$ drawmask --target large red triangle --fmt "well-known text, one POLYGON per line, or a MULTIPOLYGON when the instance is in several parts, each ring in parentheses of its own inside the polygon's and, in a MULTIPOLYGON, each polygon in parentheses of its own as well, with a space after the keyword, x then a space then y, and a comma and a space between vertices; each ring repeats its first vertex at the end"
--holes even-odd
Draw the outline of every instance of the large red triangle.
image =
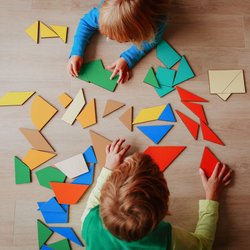
POLYGON ((186 147, 187 146, 149 146, 144 152, 145 154, 150 155, 159 168, 162 172, 179 156, 186 147))
POLYGON ((203 122, 201 120, 200 124, 201 122, 201 128, 203 136, 203 139, 209 141, 225 146, 225 145, 215 133, 203 122))
POLYGON ((185 125, 195 140, 197 140, 198 136, 199 128, 199 124, 181 112, 177 110, 175 110, 181 119, 182 121, 185 125))
POLYGON ((207 124, 208 124, 205 114, 203 107, 201 104, 192 103, 188 102, 182 102, 185 106, 191 110, 194 114, 200 118, 200 120, 207 124))
POLYGON ((180 97, 182 102, 207 102, 209 101, 205 99, 184 89, 178 86, 176 88, 180 97))

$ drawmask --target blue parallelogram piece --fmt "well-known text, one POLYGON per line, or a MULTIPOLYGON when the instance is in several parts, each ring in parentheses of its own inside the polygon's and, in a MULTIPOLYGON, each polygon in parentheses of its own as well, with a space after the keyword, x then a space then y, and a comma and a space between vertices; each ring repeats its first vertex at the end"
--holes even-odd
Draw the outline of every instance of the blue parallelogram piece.
POLYGON ((77 177, 75 179, 72 183, 72 184, 76 184, 91 185, 93 183, 94 171, 94 164, 91 164, 89 168, 89 172, 88 172, 77 177))

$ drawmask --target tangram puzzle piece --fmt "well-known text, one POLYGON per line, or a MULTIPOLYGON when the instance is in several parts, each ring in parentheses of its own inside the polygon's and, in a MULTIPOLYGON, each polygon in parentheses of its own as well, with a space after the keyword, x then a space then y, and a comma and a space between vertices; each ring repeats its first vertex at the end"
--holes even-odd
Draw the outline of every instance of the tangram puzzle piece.
POLYGON ((205 123, 201 121, 201 128, 203 136, 203 139, 209 141, 225 146, 225 145, 219 138, 205 123))
POLYGON ((142 123, 150 121, 158 120, 160 116, 166 107, 166 105, 162 105, 160 106, 156 106, 149 108, 142 109, 134 120, 133 123, 134 124, 142 123))
POLYGON ((19 106, 24 104, 29 98, 35 94, 35 92, 7 92, 5 95, 0 98, 0 106, 19 106))
POLYGON ((158 144, 162 139, 170 130, 173 126, 174 125, 156 125, 152 126, 138 126, 137 128, 143 133, 156 144, 158 144))
POLYGON ((96 103, 95 99, 93 99, 88 103, 86 105, 80 113, 77 118, 77 121, 79 121, 83 128, 86 128, 93 125, 97 123, 96 107, 96 103))
POLYGON ((21 128, 19 129, 24 136, 30 143, 34 149, 44 151, 50 152, 54 152, 55 151, 44 137, 41 133, 41 132, 35 129, 21 128))
POLYGON ((80 240, 79 239, 74 232, 72 228, 66 227, 50 227, 50 229, 58 234, 59 234, 73 242, 81 246, 84 246, 80 240))
POLYGON ((84 185, 67 183, 62 183, 50 182, 51 186, 56 197, 58 202, 61 204, 76 204, 80 199, 84 193, 85 193, 89 186, 88 185, 84 185))
POLYGON ((40 23, 41 22, 37 21, 35 22, 25 30, 26 34, 30 36, 30 38, 36 42, 37 43, 39 43, 39 27, 40 23))
POLYGON ((143 152, 146 154, 151 156, 154 161, 158 166, 161 171, 163 171, 179 156, 186 147, 184 146, 150 146, 143 152))
POLYGON ((207 102, 209 101, 205 99, 186 90, 178 86, 176 88, 180 97, 182 102, 207 102))
POLYGON ((162 97, 168 94, 174 90, 174 88, 163 85, 159 85, 161 86, 159 88, 155 88, 155 90, 160 97, 162 97))
POLYGON ((226 101, 231 95, 231 93, 221 94, 223 93, 217 93, 217 94, 222 100, 226 101))
POLYGON ((41 250, 55 250, 51 248, 46 245, 42 245, 41 250))
POLYGON ((84 151, 83 156, 86 162, 89 163, 95 163, 96 165, 97 161, 96 156, 94 150, 92 146, 89 146, 85 152, 84 151))
POLYGON ((117 110, 124 106, 125 106, 125 104, 114 100, 107 100, 103 114, 102 118, 103 117, 104 117, 117 110))
POLYGON ((166 41, 162 40, 157 46, 156 53, 159 60, 169 68, 170 68, 178 62, 181 58, 181 57, 166 41))
POLYGON ((174 86, 181 83, 194 77, 195 75, 187 61, 185 57, 183 56, 182 56, 179 67, 174 80, 173 86, 174 86))
POLYGON ((40 22, 40 37, 43 38, 55 38, 59 36, 50 28, 42 22, 40 22))
POLYGON ((133 131, 133 123, 132 125, 133 119, 133 106, 130 107, 130 108, 119 117, 119 120, 123 123, 125 127, 129 129, 131 131, 133 131))
POLYGON ((62 118, 62 120, 72 125, 75 120, 83 108, 85 104, 85 98, 84 94, 83 89, 80 89, 72 102, 67 109, 62 118))
POLYGON ((70 103, 71 103, 73 99, 66 93, 62 93, 58 98, 59 101, 64 108, 67 108, 70 103))
POLYGON ((70 178, 74 178, 89 171, 84 158, 82 154, 78 154, 70 158, 55 164, 54 165, 68 177, 70 178))
POLYGON ((72 183, 72 184, 76 184, 91 185, 93 183, 94 171, 94 164, 92 164, 91 166, 90 164, 89 170, 90 171, 86 173, 77 177, 72 183))
POLYGON ((63 239, 63 240, 58 241, 54 243, 48 244, 48 247, 50 247, 50 249, 55 250, 70 250, 71 248, 67 239, 63 239))
POLYGON ((41 130, 52 118, 57 112, 58 110, 55 108, 44 99, 40 96, 36 96, 33 101, 31 107, 30 113, 32 122, 38 130, 41 130))
POLYGON ((59 170, 50 166, 45 168, 44 168, 35 172, 36 175, 40 185, 47 188, 52 189, 50 182, 65 182, 66 178, 66 175, 59 170))
POLYGON ((38 240, 39 250, 42 246, 42 245, 46 243, 46 242, 50 237, 53 233, 54 232, 39 220, 37 220, 37 224, 38 236, 38 240))
POLYGON ((28 166, 21 161, 16 155, 14 159, 15 163, 15 183, 18 184, 30 183, 31 181, 31 172, 28 166))
POLYGON ((185 106, 193 112, 196 116, 200 118, 200 120, 207 124, 208 124, 205 114, 204 110, 202 105, 194 103, 188 102, 182 102, 185 106))
POLYGON ((176 122, 176 119, 173 112, 172 108, 170 104, 167 104, 165 108, 158 119, 159 120, 163 121, 176 122))
POLYGON ((177 113, 186 127, 189 131, 195 140, 197 140, 198 136, 199 128, 199 124, 193 120, 192 119, 181 112, 177 110, 176 111, 177 113))
POLYGON ((92 144, 94 148, 95 153, 98 161, 98 163, 102 168, 105 164, 106 156, 105 150, 107 145, 111 144, 112 142, 112 141, 102 136, 91 130, 89 131, 92 142, 92 144))
POLYGON ((168 86, 168 87, 172 88, 175 75, 176 71, 171 69, 165 68, 160 66, 157 68, 156 77, 160 85, 168 86))
POLYGON ((159 84, 156 78, 154 71, 152 67, 150 67, 150 68, 147 73, 147 74, 143 81, 148 84, 150 85, 158 88, 159 86, 159 84))
POLYGON ((50 26, 57 35, 62 39, 64 43, 67 43, 68 29, 68 27, 66 26, 50 25, 50 26))
POLYGON ((56 156, 56 153, 41 151, 33 149, 30 149, 27 154, 26 154, 22 160, 28 167, 32 170, 36 168, 49 160, 56 156))

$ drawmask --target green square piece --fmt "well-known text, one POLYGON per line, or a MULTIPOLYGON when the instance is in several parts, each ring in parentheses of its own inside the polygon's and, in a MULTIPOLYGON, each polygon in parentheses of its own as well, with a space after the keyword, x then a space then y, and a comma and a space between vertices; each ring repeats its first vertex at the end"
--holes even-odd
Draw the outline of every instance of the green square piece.
POLYGON ((156 73, 156 77, 160 85, 169 86, 167 87, 172 87, 173 85, 173 83, 176 71, 171 69, 166 68, 159 66, 157 69, 156 73))
POLYGON ((143 81, 148 84, 158 88, 160 87, 155 75, 154 71, 152 67, 150 67, 150 69, 148 71, 146 76, 143 81))
POLYGON ((53 233, 54 232, 43 223, 39 220, 37 220, 37 225, 38 237, 38 241, 39 249, 44 245, 51 236, 53 233))
POLYGON ((31 183, 31 172, 28 166, 24 163, 16 156, 14 157, 15 167, 15 183, 18 184, 31 183))

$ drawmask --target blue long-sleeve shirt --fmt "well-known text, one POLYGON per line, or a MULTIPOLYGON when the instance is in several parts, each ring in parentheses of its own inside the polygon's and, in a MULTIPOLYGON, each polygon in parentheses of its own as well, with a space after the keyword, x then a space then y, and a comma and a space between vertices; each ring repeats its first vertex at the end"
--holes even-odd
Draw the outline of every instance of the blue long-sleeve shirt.
MULTIPOLYGON (((99 29, 99 13, 100 15, 99 9, 103 1, 102 1, 98 8, 94 8, 92 9, 80 19, 80 21, 74 37, 74 41, 70 55, 70 57, 73 55, 77 55, 83 57, 85 49, 90 39, 99 29)), ((125 59, 128 64, 129 68, 131 68, 143 57, 153 48, 160 42, 164 33, 166 29, 166 20, 161 20, 163 21, 159 24, 155 39, 151 43, 146 41, 142 42, 141 50, 136 45, 132 45, 129 49, 123 52, 120 56, 125 59)))

